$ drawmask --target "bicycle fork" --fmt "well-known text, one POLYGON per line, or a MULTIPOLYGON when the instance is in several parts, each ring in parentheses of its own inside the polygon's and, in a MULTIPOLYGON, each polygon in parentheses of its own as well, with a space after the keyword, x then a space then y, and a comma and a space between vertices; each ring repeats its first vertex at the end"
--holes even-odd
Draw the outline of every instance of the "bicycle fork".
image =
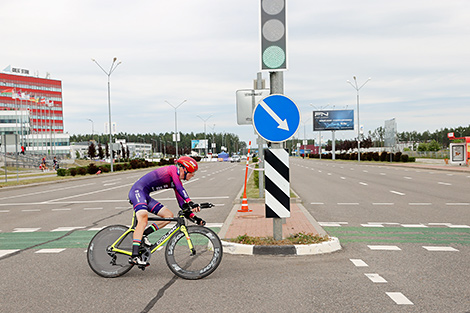
POLYGON ((187 226, 183 225, 181 226, 181 230, 185 236, 188 244, 188 246, 191 252, 191 256, 194 256, 196 253, 196 251, 193 245, 190 237, 186 227, 187 226))

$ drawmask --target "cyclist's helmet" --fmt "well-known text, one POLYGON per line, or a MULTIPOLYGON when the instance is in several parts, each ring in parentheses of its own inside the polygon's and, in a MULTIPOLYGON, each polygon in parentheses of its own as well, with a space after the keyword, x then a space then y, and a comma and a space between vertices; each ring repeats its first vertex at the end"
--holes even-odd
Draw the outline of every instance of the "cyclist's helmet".
POLYGON ((198 170, 198 165, 196 161, 191 157, 185 156, 183 156, 179 158, 176 163, 181 166, 185 168, 189 173, 193 173, 198 170))

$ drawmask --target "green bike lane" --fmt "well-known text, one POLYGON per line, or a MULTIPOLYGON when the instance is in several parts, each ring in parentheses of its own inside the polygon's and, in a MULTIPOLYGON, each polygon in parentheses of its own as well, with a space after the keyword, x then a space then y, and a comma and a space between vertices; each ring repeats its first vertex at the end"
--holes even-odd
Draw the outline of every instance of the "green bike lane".
POLYGON ((376 244, 409 243, 417 243, 434 245, 455 244, 470 245, 470 228, 427 227, 343 227, 345 226, 338 227, 324 226, 324 228, 330 236, 337 237, 342 244, 357 242, 376 244))
MULTIPOLYGON (((73 231, 65 231, 43 232, 39 231, 31 232, 16 232, 0 233, 0 250, 12 250, 35 249, 53 249, 76 248, 87 248, 90 241, 99 230, 75 230, 73 231)), ((168 230, 164 228, 148 236, 153 243, 155 241, 160 237, 164 235, 168 230)), ((209 227, 217 233, 220 231, 220 227, 209 227)))

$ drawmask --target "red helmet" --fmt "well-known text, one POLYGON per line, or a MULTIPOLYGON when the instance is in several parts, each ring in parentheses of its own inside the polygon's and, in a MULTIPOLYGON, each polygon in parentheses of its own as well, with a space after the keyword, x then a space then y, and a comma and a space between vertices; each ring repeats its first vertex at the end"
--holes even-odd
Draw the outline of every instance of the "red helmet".
POLYGON ((183 167, 190 173, 192 173, 198 170, 198 165, 196 161, 191 157, 185 156, 183 156, 179 158, 176 163, 183 167))

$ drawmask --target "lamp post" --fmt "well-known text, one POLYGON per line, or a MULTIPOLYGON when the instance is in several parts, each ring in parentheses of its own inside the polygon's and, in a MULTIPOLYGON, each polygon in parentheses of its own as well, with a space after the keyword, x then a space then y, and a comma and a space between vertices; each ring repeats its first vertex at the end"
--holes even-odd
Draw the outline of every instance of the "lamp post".
POLYGON ((88 118, 87 120, 91 122, 92 126, 92 140, 94 140, 94 124, 93 120, 88 118))
POLYGON ((368 78, 359 88, 357 81, 356 76, 353 76, 354 82, 354 84, 351 83, 351 81, 347 80, 347 84, 348 82, 357 92, 357 117, 358 137, 358 162, 360 162, 360 153, 361 155, 360 148, 360 129, 359 110, 359 90, 372 78, 368 78))
POLYGON ((177 108, 181 106, 181 105, 187 101, 188 100, 185 100, 175 107, 175 106, 170 103, 166 100, 164 101, 174 108, 175 112, 175 138, 176 154, 176 158, 178 158, 178 141, 177 124, 177 108))
POLYGON ((109 133, 110 163, 110 167, 112 173, 113 171, 113 157, 112 138, 112 134, 111 113, 110 92, 110 77, 111 75, 117 67, 117 66, 121 64, 121 62, 116 63, 117 59, 118 58, 114 57, 109 71, 107 71, 94 59, 91 60, 98 65, 108 77, 108 101, 109 123, 109 133))
POLYGON ((201 116, 197 115, 204 123, 204 139, 206 144, 205 147, 205 156, 207 159, 207 152, 208 146, 207 148, 208 142, 206 142, 207 138, 206 137, 206 123, 209 118, 213 116, 211 115, 205 119, 204 120, 201 116))

